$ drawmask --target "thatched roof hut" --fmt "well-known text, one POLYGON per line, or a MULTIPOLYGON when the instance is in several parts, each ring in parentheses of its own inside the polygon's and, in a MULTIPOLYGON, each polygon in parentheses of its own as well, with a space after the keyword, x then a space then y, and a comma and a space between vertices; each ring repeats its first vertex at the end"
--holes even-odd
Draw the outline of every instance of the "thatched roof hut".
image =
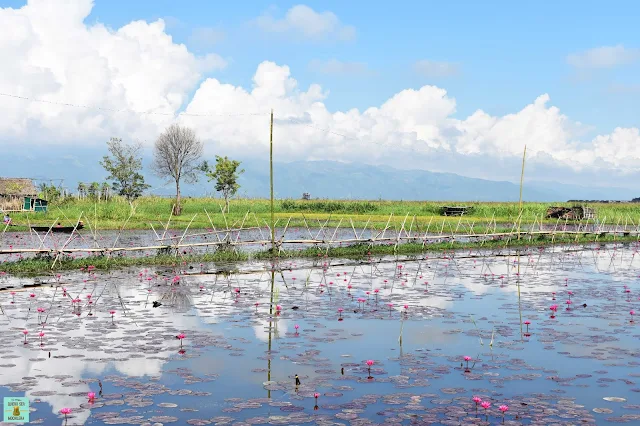
POLYGON ((0 197, 7 198, 13 198, 29 196, 37 196, 38 192, 31 179, 23 178, 0 178, 0 197))

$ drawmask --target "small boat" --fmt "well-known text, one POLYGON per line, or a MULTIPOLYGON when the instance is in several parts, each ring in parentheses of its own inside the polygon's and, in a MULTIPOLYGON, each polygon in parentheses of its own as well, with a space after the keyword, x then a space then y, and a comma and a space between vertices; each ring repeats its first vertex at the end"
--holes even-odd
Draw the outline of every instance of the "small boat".
POLYGON ((38 232, 42 232, 46 233, 50 231, 57 233, 72 233, 74 229, 79 230, 85 227, 81 221, 77 226, 63 226, 59 224, 52 227, 50 226, 30 226, 31 230, 38 232))

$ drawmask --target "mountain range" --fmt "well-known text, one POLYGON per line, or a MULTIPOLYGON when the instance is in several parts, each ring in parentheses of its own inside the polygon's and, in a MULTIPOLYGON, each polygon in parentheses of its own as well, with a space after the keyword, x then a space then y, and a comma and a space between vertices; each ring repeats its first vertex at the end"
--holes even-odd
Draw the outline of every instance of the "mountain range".
MULTIPOLYGON (((422 170, 402 170, 386 166, 330 161, 299 161, 287 163, 274 162, 274 178, 275 194, 277 198, 301 198, 303 193, 310 193, 311 198, 344 199, 442 200, 455 201, 517 201, 519 197, 519 184, 514 182, 489 180, 467 177, 452 173, 439 173, 422 170)), ((89 149, 78 148, 72 152, 63 152, 58 155, 40 154, 37 150, 28 153, 6 152, 0 159, 0 177, 27 177, 46 181, 61 182, 68 190, 75 191, 78 182, 104 181, 106 174, 98 164, 102 154, 89 149)), ((524 201, 564 201, 575 199, 629 200, 639 195, 637 191, 620 187, 603 187, 574 185, 555 182, 529 181, 525 179, 523 197, 524 201)), ((241 167, 245 170, 239 180, 241 187, 237 196, 253 198, 267 198, 269 194, 269 162, 244 159, 241 167)), ((174 186, 154 177, 146 167, 144 173, 146 179, 152 186, 150 193, 169 196, 173 194, 174 186)), ((183 186, 183 195, 200 196, 213 194, 213 185, 203 177, 197 184, 183 186)), ((151 158, 144 158, 143 162, 147 167, 151 158)))

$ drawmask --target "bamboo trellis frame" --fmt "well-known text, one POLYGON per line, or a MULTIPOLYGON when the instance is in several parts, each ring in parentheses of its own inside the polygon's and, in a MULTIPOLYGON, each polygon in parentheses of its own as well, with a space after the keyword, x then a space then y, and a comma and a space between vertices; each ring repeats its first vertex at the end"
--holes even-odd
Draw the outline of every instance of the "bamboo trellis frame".
MULTIPOLYGON (((450 242, 452 246, 456 242, 473 241, 482 242, 498 239, 503 240, 505 249, 513 239, 525 237, 530 241, 537 236, 550 236, 552 244, 557 236, 575 236, 576 243, 580 236, 594 236, 594 242, 600 237, 608 234, 613 236, 614 240, 619 236, 636 236, 640 241, 640 224, 636 224, 627 217, 618 219, 614 226, 606 227, 606 217, 601 221, 591 220, 591 228, 588 220, 576 222, 573 229, 568 229, 567 222, 559 229, 559 219, 551 229, 543 229, 542 219, 537 217, 528 229, 519 229, 523 218, 519 214, 509 231, 497 232, 497 225, 494 215, 485 226, 485 233, 475 233, 475 222, 465 221, 461 217, 454 228, 450 222, 444 219, 440 225, 431 217, 424 233, 418 232, 420 226, 414 215, 408 225, 409 214, 405 215, 394 235, 387 235, 394 216, 391 212, 383 229, 378 231, 374 227, 370 227, 371 217, 368 218, 363 228, 358 229, 350 217, 349 225, 354 237, 337 238, 343 219, 339 220, 335 228, 329 226, 331 216, 323 222, 317 219, 319 227, 314 230, 303 215, 302 219, 309 238, 286 238, 293 217, 289 217, 282 230, 282 234, 276 237, 276 246, 279 252, 287 245, 317 246, 327 252, 332 247, 341 245, 358 244, 372 245, 388 243, 397 248, 400 244, 410 242, 421 244, 424 249, 429 242, 450 242), (430 234, 431 225, 437 230, 430 234), (416 234, 412 235, 415 226, 416 234), (368 230, 370 235, 364 236, 368 230)), ((195 215, 181 235, 167 236, 171 221, 171 216, 164 225, 161 236, 150 223, 155 239, 159 244, 124 247, 118 247, 117 243, 133 213, 127 219, 120 228, 112 247, 101 247, 98 243, 96 222, 90 232, 93 238, 85 239, 75 227, 63 246, 47 247, 47 238, 52 232, 53 224, 43 238, 36 231, 30 231, 36 235, 39 243, 37 248, 18 247, 0 248, 0 255, 21 254, 47 254, 55 257, 54 265, 62 255, 77 253, 98 254, 110 256, 112 253, 160 250, 173 250, 177 251, 181 249, 228 246, 234 249, 244 246, 265 246, 271 243, 270 239, 265 238, 257 216, 252 214, 257 226, 244 226, 250 218, 251 212, 247 212, 241 219, 230 225, 225 213, 221 211, 225 224, 225 229, 216 229, 210 214, 205 210, 212 230, 187 234, 195 215), (215 240, 199 242, 186 242, 189 238, 215 236, 215 240), (68 247, 74 236, 86 243, 84 247, 68 247), (241 233, 259 231, 259 238, 241 239, 241 233)), ((344 227, 345 233, 349 233, 349 227, 344 227)), ((271 231, 269 225, 265 222, 266 227, 271 231)))

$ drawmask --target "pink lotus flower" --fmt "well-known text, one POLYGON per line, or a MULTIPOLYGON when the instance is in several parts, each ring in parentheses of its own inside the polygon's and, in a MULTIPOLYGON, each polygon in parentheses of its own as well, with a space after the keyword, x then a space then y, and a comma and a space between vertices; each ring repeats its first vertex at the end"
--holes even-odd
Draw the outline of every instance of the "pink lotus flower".
POLYGON ((468 356, 464 356, 463 358, 466 363, 465 372, 470 372, 468 364, 471 359, 472 361, 472 357, 468 356))
POLYGON ((93 392, 88 392, 87 397, 89 401, 91 401, 95 400, 95 393, 93 392))
POLYGON ((509 408, 507 405, 501 405, 500 404, 499 409, 503 414, 510 409, 509 408))
POLYGON ((371 367, 374 363, 374 361, 372 360, 367 360, 366 363, 367 367, 368 365, 368 370, 369 378, 371 378, 371 367))
POLYGON ((72 410, 69 408, 61 408, 63 409, 59 410, 59 413, 64 415, 66 420, 67 416, 67 415, 71 414, 72 410))
POLYGON ((184 333, 181 333, 176 336, 180 341, 180 346, 182 349, 183 339, 187 337, 186 336, 184 333))
POLYGON ((482 399, 480 397, 476 396, 475 395, 472 399, 475 404, 476 411, 477 413, 478 405, 478 404, 482 403, 482 399))
POLYGON ((316 392, 315 394, 314 392, 314 398, 317 399, 320 395, 320 394, 316 392))
POLYGON ((491 405, 491 403, 487 401, 483 401, 481 404, 481 405, 486 411, 491 405))

